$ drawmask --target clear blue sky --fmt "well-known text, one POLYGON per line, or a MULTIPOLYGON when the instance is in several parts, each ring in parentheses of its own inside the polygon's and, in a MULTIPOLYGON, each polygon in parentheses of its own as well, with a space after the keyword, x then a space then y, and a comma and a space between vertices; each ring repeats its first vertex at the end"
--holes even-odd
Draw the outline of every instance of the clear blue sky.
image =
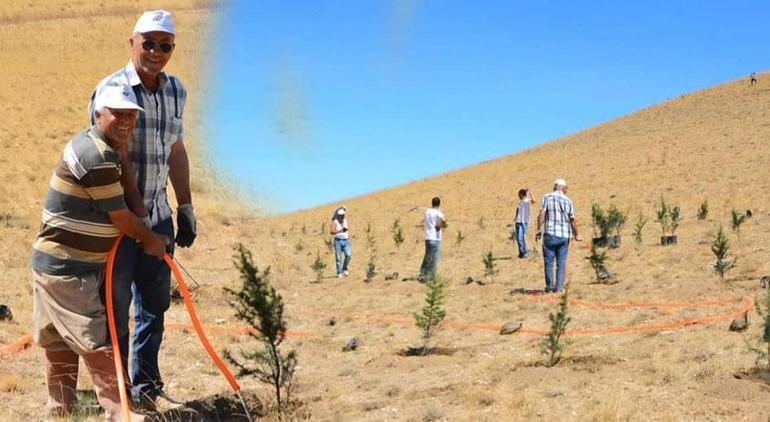
POLYGON ((505 155, 563 136, 679 95, 770 68, 768 52, 770 1, 647 1, 634 3, 617 1, 559 2, 428 0, 353 0, 341 1, 243 0, 229 2, 215 38, 213 67, 209 84, 207 134, 216 167, 238 185, 235 190, 251 192, 256 202, 277 213, 330 203, 505 155))

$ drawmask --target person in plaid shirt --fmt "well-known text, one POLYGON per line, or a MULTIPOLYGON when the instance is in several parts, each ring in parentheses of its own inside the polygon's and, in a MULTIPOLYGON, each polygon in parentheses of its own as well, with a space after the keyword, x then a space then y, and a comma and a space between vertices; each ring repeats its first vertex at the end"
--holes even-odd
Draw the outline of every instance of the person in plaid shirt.
POLYGON ((570 240, 573 236, 577 242, 583 239, 578 235, 573 202, 566 196, 567 184, 563 179, 557 179, 554 183, 553 192, 545 195, 542 199, 537 221, 537 232, 536 239, 543 238, 543 250, 546 293, 559 292, 564 290, 565 272, 570 240), (554 259, 556 263, 556 279, 554 283, 553 270, 554 259), (545 226, 545 235, 540 229, 545 226))
MULTIPOLYGON (((144 111, 139 113, 127 152, 121 159, 125 169, 122 181, 128 206, 154 232, 173 238, 175 230, 166 192, 168 179, 173 186, 177 202, 177 223, 175 243, 181 247, 190 247, 196 238, 196 222, 191 199, 188 156, 184 146, 182 118, 187 96, 186 90, 179 79, 163 71, 175 48, 175 27, 171 14, 163 10, 146 11, 139 17, 129 40, 132 56, 128 64, 100 82, 94 91, 89 109, 93 120, 93 99, 104 87, 121 84, 130 86, 144 111)), ((134 327, 130 374, 132 405, 136 409, 154 409, 157 396, 162 395, 163 384, 158 364, 158 356, 164 329, 164 314, 170 304, 170 272, 165 263, 147 255, 132 239, 124 238, 117 251, 115 270, 113 274, 115 314, 121 355, 127 368, 129 332, 128 327, 129 309, 132 299, 134 303, 134 327)), ((173 253, 173 243, 168 248, 168 253, 173 253)))

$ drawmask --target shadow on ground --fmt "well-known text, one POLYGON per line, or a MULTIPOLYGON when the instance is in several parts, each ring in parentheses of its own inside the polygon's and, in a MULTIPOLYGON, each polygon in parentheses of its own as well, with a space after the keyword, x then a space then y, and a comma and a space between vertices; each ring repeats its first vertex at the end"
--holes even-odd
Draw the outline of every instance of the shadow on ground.
MULTIPOLYGON (((233 422, 248 421, 242 404, 234 393, 220 394, 186 402, 183 406, 153 415, 147 419, 152 421, 195 422, 233 422)), ((254 392, 241 391, 244 399, 253 420, 265 416, 264 406, 254 392)))

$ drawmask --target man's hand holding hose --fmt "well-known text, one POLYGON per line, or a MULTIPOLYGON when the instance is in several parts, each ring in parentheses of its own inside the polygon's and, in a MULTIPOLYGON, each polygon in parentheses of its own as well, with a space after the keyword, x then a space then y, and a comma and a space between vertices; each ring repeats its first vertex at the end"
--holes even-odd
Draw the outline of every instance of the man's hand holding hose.
POLYGON ((164 236, 155 233, 150 230, 128 209, 125 208, 117 211, 109 212, 109 218, 117 228, 128 236, 139 241, 142 245, 145 254, 155 257, 162 261, 166 252, 166 245, 170 240, 164 236))

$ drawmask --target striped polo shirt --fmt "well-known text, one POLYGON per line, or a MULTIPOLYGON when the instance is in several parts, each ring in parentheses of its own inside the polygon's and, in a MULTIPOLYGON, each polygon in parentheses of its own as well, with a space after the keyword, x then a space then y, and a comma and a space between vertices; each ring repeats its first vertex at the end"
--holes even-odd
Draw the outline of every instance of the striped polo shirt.
POLYGON ((89 117, 93 126, 94 118, 93 99, 100 88, 106 85, 127 85, 132 87, 138 103, 144 110, 139 112, 132 137, 129 141, 129 155, 140 193, 153 226, 172 216, 172 210, 168 203, 166 190, 169 171, 169 159, 173 144, 183 138, 182 116, 186 100, 186 90, 178 79, 164 72, 160 73, 160 83, 156 92, 151 92, 143 86, 131 60, 127 66, 102 80, 94 90, 89 105, 89 117))
POLYGON ((554 191, 542 197, 540 209, 545 212, 544 223, 545 227, 544 234, 562 238, 572 238, 572 233, 571 220, 574 219, 574 207, 572 202, 562 191, 554 191))
POLYGON ((126 208, 120 181, 121 167, 118 155, 103 139, 102 135, 95 127, 80 132, 68 142, 51 178, 45 201, 40 231, 32 249, 31 266, 39 272, 54 275, 71 275, 80 276, 103 269, 110 249, 119 233, 117 227, 111 222, 108 213, 126 208))

